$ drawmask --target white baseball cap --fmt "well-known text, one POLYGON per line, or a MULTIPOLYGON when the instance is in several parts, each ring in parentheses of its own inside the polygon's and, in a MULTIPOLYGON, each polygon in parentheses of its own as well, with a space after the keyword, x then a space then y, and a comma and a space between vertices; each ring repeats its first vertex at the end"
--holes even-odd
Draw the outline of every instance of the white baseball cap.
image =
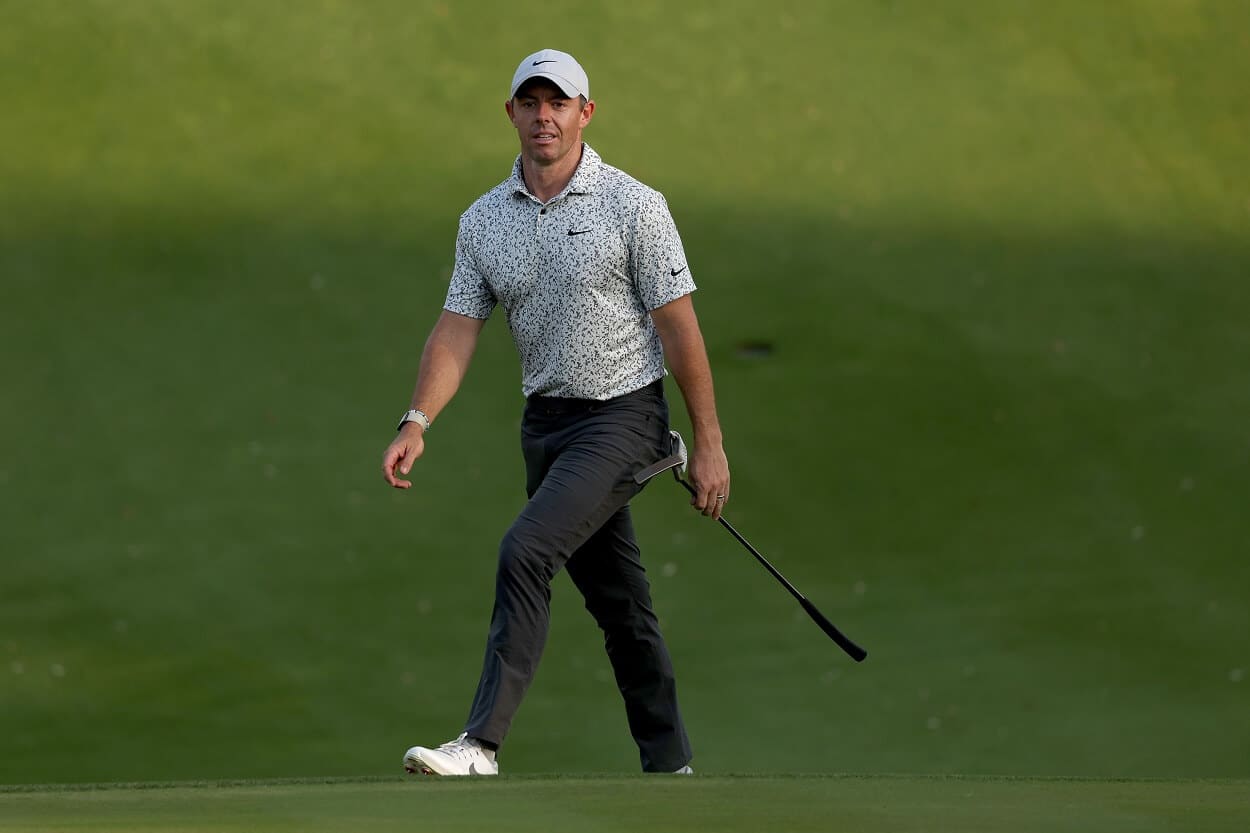
POLYGON ((521 61, 513 77, 509 99, 515 97, 517 90, 528 80, 535 77, 540 77, 548 79, 555 83, 567 97, 574 98, 581 96, 590 99, 588 77, 578 61, 567 53, 550 49, 544 49, 530 55, 521 61))

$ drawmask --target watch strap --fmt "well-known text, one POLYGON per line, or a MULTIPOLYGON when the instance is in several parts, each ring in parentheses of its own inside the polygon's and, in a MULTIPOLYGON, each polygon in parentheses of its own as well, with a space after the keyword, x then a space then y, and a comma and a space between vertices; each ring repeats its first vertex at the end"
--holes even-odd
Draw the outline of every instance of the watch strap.
POLYGON ((402 430, 405 424, 412 422, 416 422, 420 424, 424 431, 428 432, 431 426, 431 422, 428 417, 422 410, 416 409, 409 409, 401 418, 396 430, 402 430))

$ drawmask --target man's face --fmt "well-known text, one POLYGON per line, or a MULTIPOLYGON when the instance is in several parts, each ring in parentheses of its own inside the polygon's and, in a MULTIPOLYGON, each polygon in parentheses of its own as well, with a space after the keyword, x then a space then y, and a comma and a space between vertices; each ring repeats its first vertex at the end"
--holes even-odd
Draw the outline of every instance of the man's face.
POLYGON ((569 98, 551 82, 545 79, 533 79, 518 89, 516 96, 507 102, 506 107, 509 116, 518 133, 523 156, 540 165, 553 165, 566 158, 571 151, 580 150, 582 131, 589 122, 594 111, 594 101, 588 101, 583 107, 579 98, 569 98))

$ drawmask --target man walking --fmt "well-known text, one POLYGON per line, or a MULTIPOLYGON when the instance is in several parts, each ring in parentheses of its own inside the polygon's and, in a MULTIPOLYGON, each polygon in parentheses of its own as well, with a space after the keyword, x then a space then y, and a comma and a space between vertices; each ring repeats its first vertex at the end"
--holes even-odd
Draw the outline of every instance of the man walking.
POLYGON ((462 735, 436 748, 412 747, 403 758, 406 770, 445 775, 497 775, 496 755, 537 668, 547 636, 551 580, 566 568, 601 630, 645 772, 689 772, 691 750, 678 705, 672 664, 654 613, 628 506, 640 488, 633 474, 669 454, 668 409, 662 385, 666 359, 686 402, 694 431, 688 474, 697 491, 690 503, 705 515, 718 519, 729 494, 730 476, 716 413, 711 372, 690 295, 695 288, 676 228, 662 195, 607 164, 581 139, 595 111, 586 73, 571 55, 543 49, 520 62, 505 109, 519 137, 520 152, 509 178, 477 200, 460 218, 454 268, 444 308, 424 347, 412 403, 382 461, 383 474, 389 485, 406 490, 412 464, 423 453, 426 434, 464 378, 484 323, 497 303, 502 305, 521 360, 525 403, 521 435, 529 500, 504 536, 499 551, 494 604, 482 672, 462 735))

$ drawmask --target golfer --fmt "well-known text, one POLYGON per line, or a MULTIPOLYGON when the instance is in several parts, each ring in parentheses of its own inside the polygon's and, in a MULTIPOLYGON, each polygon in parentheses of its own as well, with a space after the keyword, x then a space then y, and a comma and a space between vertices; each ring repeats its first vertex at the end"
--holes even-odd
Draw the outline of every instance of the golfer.
POLYGON ((403 758, 406 770, 444 775, 497 775, 497 754, 536 671, 547 638, 551 580, 564 567, 605 636, 605 644, 645 772, 688 772, 692 753, 678 703, 672 664, 654 612, 630 513, 630 501, 640 489, 633 474, 671 453, 664 383, 666 360, 686 402, 694 433, 688 472, 696 492, 690 503, 703 514, 718 519, 729 495, 730 475, 716 412, 710 367, 691 297, 696 285, 664 197, 602 160, 581 138, 595 111, 586 73, 572 55, 547 49, 524 58, 515 72, 505 109, 519 137, 520 153, 508 178, 476 201, 460 218, 454 267, 443 311, 424 346, 412 403, 382 461, 384 478, 393 488, 411 488, 405 477, 424 450, 426 435, 464 378, 486 319, 501 304, 521 361, 525 404, 521 433, 529 500, 503 537, 499 550, 494 604, 481 676, 462 734, 437 748, 412 747, 403 758))

